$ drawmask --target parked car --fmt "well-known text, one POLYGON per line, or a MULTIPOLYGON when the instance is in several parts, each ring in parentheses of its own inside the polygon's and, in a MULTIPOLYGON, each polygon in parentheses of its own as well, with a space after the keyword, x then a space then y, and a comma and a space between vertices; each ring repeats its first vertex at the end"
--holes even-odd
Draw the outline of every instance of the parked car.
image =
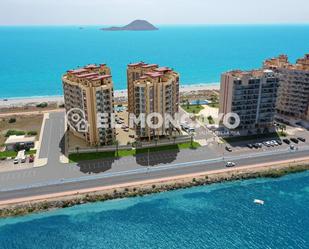
POLYGON ((295 150, 295 146, 294 145, 290 145, 290 149, 293 150, 295 150))
POLYGON ((195 131, 195 129, 193 128, 189 128, 188 131, 190 133, 194 133, 195 131))
POLYGON ((189 128, 189 126, 184 124, 181 125, 182 130, 187 132, 189 128))
POLYGON ((268 141, 262 143, 267 147, 271 147, 272 146, 270 142, 268 141))
POLYGON ((21 159, 21 163, 26 163, 26 158, 27 160, 26 156, 23 156, 21 159))
POLYGON ((257 143, 258 148, 262 148, 263 146, 263 144, 261 143, 257 143))
POLYGON ((306 139, 302 137, 298 137, 297 139, 302 142, 306 142, 306 139))
POLYGON ((289 145, 291 143, 289 139, 283 139, 283 142, 289 145))
POLYGON ((29 163, 33 163, 34 161, 34 156, 32 155, 30 155, 29 159, 29 163))
POLYGON ((277 145, 282 145, 283 144, 281 140, 279 140, 275 141, 279 144, 277 145))
POLYGON ((227 162, 226 165, 226 167, 234 167, 237 165, 233 162, 227 162))
POLYGON ((280 145, 276 142, 278 141, 273 140, 270 142, 274 145, 272 146, 277 146, 280 145))
POLYGON ((228 152, 232 152, 232 149, 228 146, 225 147, 225 148, 228 152))
POLYGON ((299 143, 299 140, 295 138, 290 138, 291 141, 297 144, 299 143))
POLYGON ((253 147, 256 149, 260 148, 259 147, 258 143, 254 143, 256 144, 253 144, 253 147))
POLYGON ((18 164, 19 163, 19 159, 17 158, 16 157, 13 161, 14 164, 18 164))
POLYGON ((247 147, 251 149, 253 149, 254 146, 252 144, 248 144, 247 147))

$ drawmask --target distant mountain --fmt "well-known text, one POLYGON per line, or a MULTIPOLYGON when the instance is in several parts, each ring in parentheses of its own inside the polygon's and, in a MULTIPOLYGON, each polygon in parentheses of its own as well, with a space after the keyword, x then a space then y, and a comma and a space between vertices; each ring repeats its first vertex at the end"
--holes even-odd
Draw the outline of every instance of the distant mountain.
POLYGON ((136 20, 127 25, 122 27, 117 27, 103 28, 100 30, 109 31, 154 31, 159 29, 147 21, 145 20, 136 20))

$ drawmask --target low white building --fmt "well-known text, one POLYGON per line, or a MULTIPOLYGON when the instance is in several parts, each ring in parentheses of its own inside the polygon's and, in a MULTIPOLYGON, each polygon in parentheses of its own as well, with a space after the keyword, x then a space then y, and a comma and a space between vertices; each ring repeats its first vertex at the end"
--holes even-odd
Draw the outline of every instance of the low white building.
POLYGON ((6 150, 14 150, 17 145, 21 146, 25 148, 26 147, 33 148, 35 144, 35 140, 36 140, 35 136, 27 137, 29 136, 19 135, 21 136, 13 135, 8 137, 4 144, 5 144, 6 150))

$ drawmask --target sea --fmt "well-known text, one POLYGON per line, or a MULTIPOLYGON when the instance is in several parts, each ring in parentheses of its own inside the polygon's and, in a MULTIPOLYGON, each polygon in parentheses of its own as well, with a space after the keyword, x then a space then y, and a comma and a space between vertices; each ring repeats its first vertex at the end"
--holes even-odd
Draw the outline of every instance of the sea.
POLYGON ((140 197, 109 201, 82 205, 23 217, 0 219, 0 249, 56 249, 60 248, 89 249, 104 249, 139 248, 143 249, 158 248, 174 248, 180 249, 193 248, 230 249, 309 249, 309 172, 291 175, 276 179, 260 179, 223 183, 168 192, 140 197), (255 199, 265 200, 265 205, 258 205, 254 203, 255 199))
POLYGON ((62 95, 62 88, 61 77, 67 70, 94 63, 106 63, 111 67, 115 90, 121 90, 126 88, 126 67, 128 63, 140 61, 159 64, 163 66, 168 66, 181 73, 181 85, 207 84, 219 82, 221 73, 228 70, 237 69, 247 70, 261 67, 263 60, 282 54, 287 54, 293 63, 298 58, 309 52, 309 25, 225 25, 175 26, 159 26, 160 31, 120 32, 111 32, 101 31, 98 26, 7 26, 0 27, 0 98, 55 96, 62 95))

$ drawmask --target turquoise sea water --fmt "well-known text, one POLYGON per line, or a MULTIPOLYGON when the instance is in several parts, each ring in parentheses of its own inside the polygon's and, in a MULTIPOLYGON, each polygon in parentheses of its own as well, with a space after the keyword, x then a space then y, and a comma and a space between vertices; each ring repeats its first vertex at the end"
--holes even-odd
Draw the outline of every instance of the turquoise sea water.
POLYGON ((86 27, 82 29, 75 27, 0 27, 0 97, 22 97, 56 95, 62 95, 61 75, 67 70, 91 63, 107 63, 111 68, 116 89, 126 89, 126 67, 128 63, 142 60, 147 62, 170 66, 181 73, 182 85, 219 82, 221 72, 232 69, 248 69, 260 67, 263 60, 282 53, 286 53, 294 60, 309 52, 309 25, 271 26, 258 26, 164 26, 155 32, 101 32, 98 27, 86 27))
POLYGON ((309 248, 309 172, 293 175, 275 180, 254 180, 226 183, 169 192, 143 197, 110 201, 104 203, 88 204, 60 210, 18 218, 0 219, 0 249, 43 249, 72 248, 76 249, 103 248, 180 248, 245 249, 249 248, 256 249, 272 248, 285 249, 309 248), (265 206, 258 206, 252 202, 256 198, 265 200, 265 206))

